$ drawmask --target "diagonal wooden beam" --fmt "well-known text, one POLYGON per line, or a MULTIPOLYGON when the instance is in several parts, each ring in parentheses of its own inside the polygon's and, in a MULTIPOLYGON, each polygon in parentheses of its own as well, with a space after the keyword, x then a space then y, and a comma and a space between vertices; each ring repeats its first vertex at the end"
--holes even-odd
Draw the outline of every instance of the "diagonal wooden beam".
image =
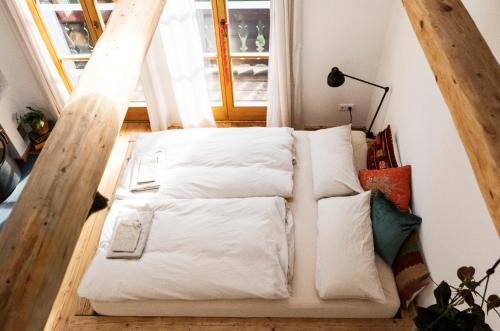
POLYGON ((129 98, 138 81, 141 66, 165 4, 166 0, 121 0, 113 12, 106 30, 100 39, 74 93, 71 97, 36 163, 27 185, 0 235, 0 330, 42 330, 45 323, 86 217, 125 115, 129 98))
POLYGON ((436 81, 447 104, 475 174, 478 184, 498 233, 500 236, 500 67, 494 56, 465 7, 460 0, 402 0, 409 18, 435 76, 436 81))

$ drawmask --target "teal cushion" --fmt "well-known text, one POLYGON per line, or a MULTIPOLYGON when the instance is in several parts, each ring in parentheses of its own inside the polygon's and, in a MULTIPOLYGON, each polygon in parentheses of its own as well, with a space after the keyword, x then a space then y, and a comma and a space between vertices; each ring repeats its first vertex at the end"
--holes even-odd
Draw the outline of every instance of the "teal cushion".
POLYGON ((400 249, 407 237, 411 234, 414 229, 418 228, 422 221, 420 217, 407 213, 401 211, 388 200, 383 193, 377 191, 372 200, 371 213, 375 250, 391 267, 400 249))

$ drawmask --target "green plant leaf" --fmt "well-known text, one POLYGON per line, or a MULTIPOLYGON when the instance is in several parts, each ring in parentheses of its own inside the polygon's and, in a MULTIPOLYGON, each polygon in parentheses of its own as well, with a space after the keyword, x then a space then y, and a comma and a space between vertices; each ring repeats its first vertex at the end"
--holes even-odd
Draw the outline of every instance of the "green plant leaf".
POLYGON ((434 291, 434 295, 436 299, 436 304, 440 307, 447 307, 449 303, 451 296, 452 293, 450 287, 448 283, 444 281, 442 281, 439 285, 434 291))
POLYGON ((487 312, 495 308, 500 307, 500 297, 497 295, 493 294, 489 296, 487 300, 487 312))
POLYGON ((415 318, 414 317, 414 322, 418 329, 421 330, 425 330, 436 320, 440 317, 440 313, 437 312, 432 309, 429 308, 417 307, 417 314, 415 318))
POLYGON ((475 281, 472 280, 467 282, 466 281, 465 286, 468 288, 472 291, 475 291, 476 289, 479 285, 479 283, 475 281))
POLYGON ((466 282, 472 280, 474 276, 475 272, 475 268, 470 266, 469 267, 461 266, 457 271, 457 275, 459 279, 463 282, 466 282))
POLYGON ((474 324, 473 331, 493 331, 490 326, 486 323, 482 322, 484 323, 480 323, 475 325, 474 324))
POLYGON ((470 313, 469 311, 465 310, 458 313, 456 318, 457 324, 461 329, 466 330, 472 330, 474 326, 477 322, 477 318, 470 313))
POLYGON ((463 290, 460 290, 460 295, 469 306, 473 306, 475 302, 474 301, 474 297, 471 290, 467 289, 463 290))
POLYGON ((479 321, 484 322, 485 320, 485 313, 479 305, 475 304, 471 307, 471 314, 479 321))
POLYGON ((40 129, 45 125, 44 118, 44 114, 42 111, 35 109, 31 107, 27 107, 30 111, 20 117, 20 122, 25 125, 29 126, 33 129, 40 129))
POLYGON ((444 310, 440 313, 431 308, 427 308, 417 307, 417 315, 414 319, 415 324, 419 330, 436 331, 459 331, 466 330, 460 328, 455 320, 455 316, 457 316, 458 311, 453 309, 449 310, 444 310))
POLYGON ((467 331, 471 330, 484 331, 492 331, 488 324, 484 321, 484 313, 479 305, 475 305, 470 309, 459 312, 456 318, 456 324, 461 330, 465 330, 467 331))
POLYGON ((436 304, 434 304, 426 308, 432 310, 440 314, 444 312, 447 307, 443 307, 436 304))

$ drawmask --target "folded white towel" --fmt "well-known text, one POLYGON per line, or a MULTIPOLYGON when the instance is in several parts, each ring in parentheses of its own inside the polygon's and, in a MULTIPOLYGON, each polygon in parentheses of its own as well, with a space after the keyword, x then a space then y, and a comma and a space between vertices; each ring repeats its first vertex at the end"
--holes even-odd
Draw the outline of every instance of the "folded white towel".
POLYGON ((107 251, 106 258, 138 259, 142 256, 149 234, 153 216, 153 212, 149 211, 139 211, 131 215, 129 214, 125 217, 119 216, 119 220, 117 221, 113 232, 112 239, 107 251))
POLYGON ((163 156, 163 152, 162 150, 151 153, 145 154, 140 156, 135 160, 132 172, 131 180, 130 185, 130 191, 135 192, 145 191, 150 190, 154 190, 159 188, 159 184, 157 176, 159 166, 163 156))
POLYGON ((117 224, 113 235, 111 246, 111 251, 116 252, 128 252, 130 253, 135 251, 137 247, 141 233, 142 228, 140 220, 131 220, 123 219, 117 224))

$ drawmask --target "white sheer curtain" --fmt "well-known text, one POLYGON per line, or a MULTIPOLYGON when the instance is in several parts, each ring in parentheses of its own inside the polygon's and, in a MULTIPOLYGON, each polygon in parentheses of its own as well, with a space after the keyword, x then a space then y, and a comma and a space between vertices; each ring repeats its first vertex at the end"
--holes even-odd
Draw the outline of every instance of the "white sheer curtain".
POLYGON ((152 130, 164 130, 171 126, 181 125, 186 128, 215 126, 215 122, 209 101, 208 93, 205 81, 202 45, 197 23, 194 0, 168 0, 145 61, 141 78, 144 88, 152 130))
POLYGON ((69 97, 69 93, 52 60, 33 18, 26 1, 12 0, 2 0, 0 3, 0 10, 8 12, 12 22, 16 28, 16 37, 21 43, 38 82, 47 96, 51 106, 51 111, 55 117, 58 117, 69 97))
POLYGON ((303 121, 301 101, 300 80, 301 72, 302 24, 302 0, 270 0, 270 47, 268 100, 267 117, 267 126, 275 127, 284 126, 292 126, 297 129, 303 129, 303 121))

